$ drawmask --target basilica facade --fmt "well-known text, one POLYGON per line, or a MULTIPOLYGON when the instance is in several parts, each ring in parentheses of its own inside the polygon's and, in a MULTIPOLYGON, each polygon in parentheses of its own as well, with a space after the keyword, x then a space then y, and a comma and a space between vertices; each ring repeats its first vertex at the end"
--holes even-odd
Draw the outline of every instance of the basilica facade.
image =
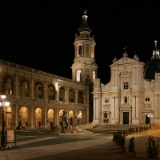
POLYGON ((127 55, 126 49, 121 59, 117 60, 115 57, 113 62, 110 66, 111 74, 110 78, 110 82, 106 84, 102 84, 100 79, 96 78, 94 82, 94 88, 93 93, 94 97, 93 102, 94 100, 94 105, 93 124, 121 124, 119 125, 128 124, 153 124, 160 125, 160 58, 159 51, 157 45, 157 41, 155 41, 155 45, 151 59, 149 62, 145 63, 139 61, 139 57, 135 54, 133 58, 129 58, 128 53, 127 55))
MULTIPOLYGON (((70 79, 52 74, 10 62, 0 60, 0 88, 1 94, 5 94, 7 96, 6 100, 10 102, 10 106, 5 108, 4 118, 5 124, 5 128, 16 128, 19 126, 27 128, 50 128, 50 122, 58 126, 60 125, 62 113, 65 111, 70 122, 73 125, 77 123, 77 119, 80 124, 89 123, 89 112, 92 108, 90 99, 91 93, 90 94, 91 85, 96 77, 97 71, 97 66, 94 58, 95 42, 94 37, 90 37, 91 30, 87 23, 87 16, 85 11, 82 17, 82 23, 78 30, 78 34, 76 34, 74 44, 75 51, 74 55, 74 61, 71 67, 72 69, 72 79, 70 79)), ((0 116, 0 125, 2 124, 0 116)))

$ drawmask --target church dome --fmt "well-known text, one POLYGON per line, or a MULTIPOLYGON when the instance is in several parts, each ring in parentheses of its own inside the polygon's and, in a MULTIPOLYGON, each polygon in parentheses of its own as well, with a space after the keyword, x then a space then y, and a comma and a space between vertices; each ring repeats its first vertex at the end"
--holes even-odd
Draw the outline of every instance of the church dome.
POLYGON ((144 69, 144 79, 151 80, 155 79, 155 73, 160 73, 160 59, 153 59, 151 60, 145 64, 144 69))
POLYGON ((155 47, 153 51, 153 55, 150 61, 147 62, 144 66, 144 79, 149 80, 150 80, 150 81, 155 79, 155 73, 160 73, 160 58, 159 51, 157 45, 157 41, 155 41, 155 47))

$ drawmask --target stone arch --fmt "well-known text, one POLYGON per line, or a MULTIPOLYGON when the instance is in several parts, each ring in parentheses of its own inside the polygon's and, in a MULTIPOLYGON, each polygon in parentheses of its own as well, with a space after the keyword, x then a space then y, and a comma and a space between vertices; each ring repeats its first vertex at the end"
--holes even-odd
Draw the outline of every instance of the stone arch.
POLYGON ((9 75, 7 75, 3 77, 2 80, 2 89, 1 93, 3 93, 7 95, 13 95, 14 83, 13 78, 9 75))
POLYGON ((51 100, 55 100, 55 88, 53 84, 50 84, 48 87, 48 99, 51 100))
POLYGON ((73 110, 70 110, 69 113, 69 117, 70 125, 73 125, 73 119, 74 115, 73 114, 73 110))
POLYGON ((59 89, 59 101, 64 101, 65 99, 64 100, 65 96, 65 90, 63 86, 62 85, 59 89))
POLYGON ((21 96, 25 97, 29 97, 29 81, 26 79, 22 79, 20 82, 20 87, 19 91, 21 92, 19 92, 21 96))
POLYGON ((64 109, 60 109, 59 112, 59 124, 61 124, 62 120, 62 116, 64 109))
POLYGON ((28 123, 28 108, 25 106, 24 106, 20 108, 19 113, 19 126, 26 127, 27 127, 28 123))
POLYGON ((71 110, 70 109, 69 114, 70 119, 72 117, 73 119, 73 110, 71 110))
POLYGON ((43 98, 43 84, 42 83, 38 81, 38 82, 35 83, 35 98, 43 98))
POLYGON ((49 109, 48 112, 48 123, 49 121, 48 127, 51 122, 55 123, 54 122, 54 110, 53 109, 49 109))
POLYGON ((42 128, 42 109, 40 108, 36 108, 35 111, 35 127, 38 128, 42 128))
POLYGON ((77 121, 78 125, 82 124, 83 123, 83 119, 82 116, 83 118, 83 113, 80 109, 80 111, 78 111, 77 117, 77 121))
POLYGON ((69 92, 69 102, 74 102, 75 100, 75 93, 73 89, 70 89, 69 92))
POLYGON ((5 127, 7 128, 11 128, 12 126, 12 122, 13 118, 12 113, 12 108, 9 106, 4 109, 5 118, 4 116, 5 127))

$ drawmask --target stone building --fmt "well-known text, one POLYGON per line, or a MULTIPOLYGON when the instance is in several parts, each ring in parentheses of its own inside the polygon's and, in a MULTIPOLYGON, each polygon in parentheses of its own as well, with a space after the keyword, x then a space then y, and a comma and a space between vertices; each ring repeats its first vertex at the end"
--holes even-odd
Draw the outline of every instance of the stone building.
POLYGON ((159 125, 160 123, 160 58, 159 51, 157 45, 157 41, 155 41, 155 45, 152 57, 150 61, 146 63, 140 62, 138 56, 135 54, 133 58, 129 58, 125 48, 124 56, 118 60, 114 58, 113 62, 110 66, 111 72, 110 82, 105 85, 101 83, 100 79, 95 79, 94 84, 94 89, 93 93, 94 97, 93 102, 94 100, 94 105, 93 124, 149 124, 147 123, 159 125))
MULTIPOLYGON (((63 111, 66 111, 71 123, 73 124, 77 123, 77 119, 81 123, 89 123, 89 108, 91 108, 90 95, 90 89, 89 84, 94 82, 92 80, 96 78, 97 70, 97 66, 95 63, 94 55, 95 45, 94 37, 90 37, 91 30, 87 23, 87 16, 85 11, 82 17, 82 24, 78 30, 78 35, 76 35, 74 43, 75 51, 74 55, 75 55, 74 61, 72 67, 72 79, 69 79, 45 72, 24 66, 13 63, 0 60, 0 88, 1 94, 7 94, 7 99, 10 103, 9 107, 5 108, 5 128, 16 128, 17 126, 21 126, 29 128, 45 128, 50 127, 50 123, 52 122, 57 125, 60 125, 61 117, 63 111)), ((0 119, 0 126, 1 124, 1 116, 0 119)))

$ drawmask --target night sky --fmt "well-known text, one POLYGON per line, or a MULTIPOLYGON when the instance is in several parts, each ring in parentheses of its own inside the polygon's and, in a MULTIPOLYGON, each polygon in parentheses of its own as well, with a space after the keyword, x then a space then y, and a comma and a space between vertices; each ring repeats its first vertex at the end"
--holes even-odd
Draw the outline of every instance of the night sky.
POLYGON ((128 57, 133 58, 136 50, 136 52, 142 62, 146 62, 151 59, 154 46, 154 40, 158 40, 158 44, 160 47, 160 6, 156 0, 152 0, 140 2, 119 0, 116 1, 112 0, 111 2, 102 0, 79 1, 77 0, 72 1, 62 0, 55 1, 23 1, 20 3, 15 2, 5 3, 0 2, 1 9, 0 14, 0 59, 37 69, 64 77, 71 78, 72 73, 71 68, 74 57, 74 48, 73 43, 78 27, 80 27, 84 10, 87 9, 88 20, 88 24, 92 30, 91 35, 95 35, 96 46, 95 53, 95 58, 96 62, 99 67, 98 72, 98 76, 104 84, 108 83, 110 76, 110 70, 109 65, 111 65, 114 57, 121 58, 124 52, 123 48, 127 46, 128 57))

